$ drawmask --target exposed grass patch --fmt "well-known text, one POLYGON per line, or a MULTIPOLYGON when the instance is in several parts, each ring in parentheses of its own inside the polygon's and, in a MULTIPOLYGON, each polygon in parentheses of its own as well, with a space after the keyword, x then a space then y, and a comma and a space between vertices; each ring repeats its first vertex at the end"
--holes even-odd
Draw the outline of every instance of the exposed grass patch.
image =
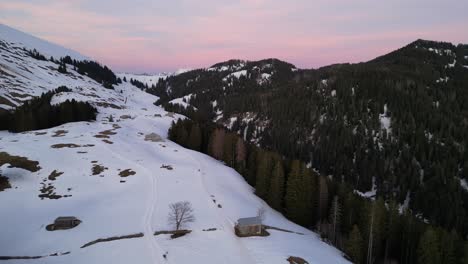
POLYGON ((173 167, 171 165, 167 165, 163 164, 160 168, 166 169, 169 170, 173 170, 173 167))
POLYGON ((7 177, 1 176, 0 177, 0 192, 5 190, 6 189, 11 188, 11 184, 10 186, 9 179, 7 177))
POLYGON ((97 102, 96 105, 100 107, 110 108, 117 109, 122 109, 122 107, 116 105, 111 103, 103 102, 97 102))
POLYGON ((121 177, 126 177, 131 176, 136 174, 136 172, 135 172, 130 169, 127 169, 122 171, 119 173, 120 178, 121 177))
POLYGON ((287 260, 290 264, 308 264, 308 262, 303 259, 299 257, 290 256, 287 260))
POLYGON ((108 169, 108 168, 101 165, 95 164, 94 166, 93 164, 92 170, 92 174, 94 175, 98 175, 102 173, 103 172, 108 169))
POLYGON ((63 174, 63 172, 60 172, 56 170, 54 170, 48 177, 48 179, 52 181, 57 180, 55 179, 63 174))
POLYGON ((45 135, 48 133, 46 132, 36 132, 33 134, 38 135, 45 135))
POLYGON ((69 132, 66 130, 58 130, 53 132, 55 133, 51 136, 54 137, 61 137, 67 134, 69 132))
POLYGON ((23 169, 27 170, 31 172, 35 172, 41 169, 39 166, 39 162, 35 161, 32 161, 25 157, 11 155, 5 152, 0 152, 0 166, 4 165, 5 164, 10 164, 10 167, 14 167, 23 169))
POLYGON ((109 135, 107 136, 112 135, 118 134, 112 130, 104 130, 106 131, 102 131, 98 133, 102 135, 109 135))
POLYGON ((118 240, 136 238, 142 237, 145 235, 142 233, 137 233, 135 234, 128 235, 122 236, 116 236, 107 238, 103 238, 97 239, 93 241, 87 243, 80 247, 83 248, 88 247, 95 244, 104 242, 108 242, 118 240))
POLYGON ((201 230, 203 231, 215 231, 218 229, 216 228, 210 228, 206 229, 201 230))
POLYGON ((113 144, 113 142, 106 139, 102 140, 102 141, 108 144, 113 144))
POLYGON ((131 119, 133 118, 129 115, 121 115, 120 118, 123 119, 131 119))
POLYGON ((106 135, 97 134, 99 135, 94 135, 94 137, 98 138, 102 138, 109 139, 110 137, 106 135))

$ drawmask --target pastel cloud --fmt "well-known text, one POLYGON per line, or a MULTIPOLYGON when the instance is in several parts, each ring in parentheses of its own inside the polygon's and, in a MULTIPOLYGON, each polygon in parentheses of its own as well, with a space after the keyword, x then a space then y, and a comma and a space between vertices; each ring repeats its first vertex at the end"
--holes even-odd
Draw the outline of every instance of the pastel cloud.
POLYGON ((401 0, 385 1, 363 0, 349 1, 343 0, 319 1, 301 0, 282 1, 278 0, 174 0, 170 1, 138 0, 133 1, 115 0, 94 1, 90 0, 1 0, 0 5, 0 22, 74 49, 105 63, 120 71, 148 72, 173 70, 184 67, 204 67, 220 61, 233 58, 256 59, 275 57, 289 61, 301 67, 316 67, 339 62, 357 62, 367 60, 397 48, 419 38, 468 43, 468 16, 464 13, 468 8, 468 2, 455 0, 442 1, 430 0, 405 1, 401 0))

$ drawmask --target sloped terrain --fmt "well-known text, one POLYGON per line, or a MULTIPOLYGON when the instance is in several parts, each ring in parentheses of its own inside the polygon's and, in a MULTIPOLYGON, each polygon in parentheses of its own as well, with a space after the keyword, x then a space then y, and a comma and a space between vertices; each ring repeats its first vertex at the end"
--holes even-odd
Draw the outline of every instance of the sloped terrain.
POLYGON ((0 169, 1 175, 7 177, 11 187, 0 192, 0 258, 34 258, 8 260, 12 263, 253 263, 286 263, 289 256, 301 257, 311 263, 347 263, 339 251, 321 241, 316 234, 290 222, 253 194, 253 190, 238 173, 208 156, 183 148, 167 139, 167 131, 173 121, 184 116, 168 112, 152 104, 158 99, 125 82, 108 89, 86 76, 78 74, 70 65, 66 74, 57 72, 55 63, 33 59, 17 44, 2 40, 0 56, 2 108, 7 110, 13 108, 29 98, 65 84, 72 91, 57 94, 51 99, 54 104, 69 99, 90 102, 99 112, 96 121, 71 123, 48 129, 17 134, 1 131, 0 136, 0 151, 38 162, 39 170, 35 172, 3 165, 0 169), (154 232, 173 229, 167 222, 169 204, 185 200, 192 203, 196 220, 186 227, 193 232, 175 240, 166 235, 153 236, 154 232), (265 224, 298 233, 270 230, 270 237, 237 238, 232 227, 238 218, 254 216, 260 207, 266 207, 265 224), (82 221, 77 227, 67 230, 48 231, 44 228, 60 216, 74 216, 82 221), (98 243, 82 248, 86 244, 99 239, 112 241, 98 243))

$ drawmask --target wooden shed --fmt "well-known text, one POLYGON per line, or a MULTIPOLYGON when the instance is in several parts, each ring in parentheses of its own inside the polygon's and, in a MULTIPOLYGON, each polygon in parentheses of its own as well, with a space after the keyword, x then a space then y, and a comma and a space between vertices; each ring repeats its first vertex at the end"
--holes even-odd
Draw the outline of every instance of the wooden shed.
POLYGON ((259 217, 250 217, 246 218, 242 218, 238 219, 237 223, 235 226, 235 231, 238 236, 252 236, 261 235, 263 227, 261 218, 259 217))

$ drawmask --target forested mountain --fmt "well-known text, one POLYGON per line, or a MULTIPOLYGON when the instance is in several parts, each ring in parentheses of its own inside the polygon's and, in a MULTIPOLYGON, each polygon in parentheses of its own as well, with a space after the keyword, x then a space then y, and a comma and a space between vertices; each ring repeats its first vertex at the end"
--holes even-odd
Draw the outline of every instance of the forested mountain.
POLYGON ((400 49, 365 63, 333 65, 317 69, 297 69, 294 65, 275 59, 270 59, 254 62, 235 60, 219 63, 207 69, 199 69, 161 80, 149 92, 160 96, 157 104, 165 106, 167 110, 183 113, 200 122, 214 121, 241 135, 244 140, 254 143, 263 149, 275 151, 288 158, 302 160, 323 175, 330 176, 335 182, 345 182, 361 194, 375 188, 377 197, 404 205, 422 220, 449 230, 455 229, 465 237, 468 233, 468 145, 468 45, 455 45, 448 43, 418 40, 400 49))

